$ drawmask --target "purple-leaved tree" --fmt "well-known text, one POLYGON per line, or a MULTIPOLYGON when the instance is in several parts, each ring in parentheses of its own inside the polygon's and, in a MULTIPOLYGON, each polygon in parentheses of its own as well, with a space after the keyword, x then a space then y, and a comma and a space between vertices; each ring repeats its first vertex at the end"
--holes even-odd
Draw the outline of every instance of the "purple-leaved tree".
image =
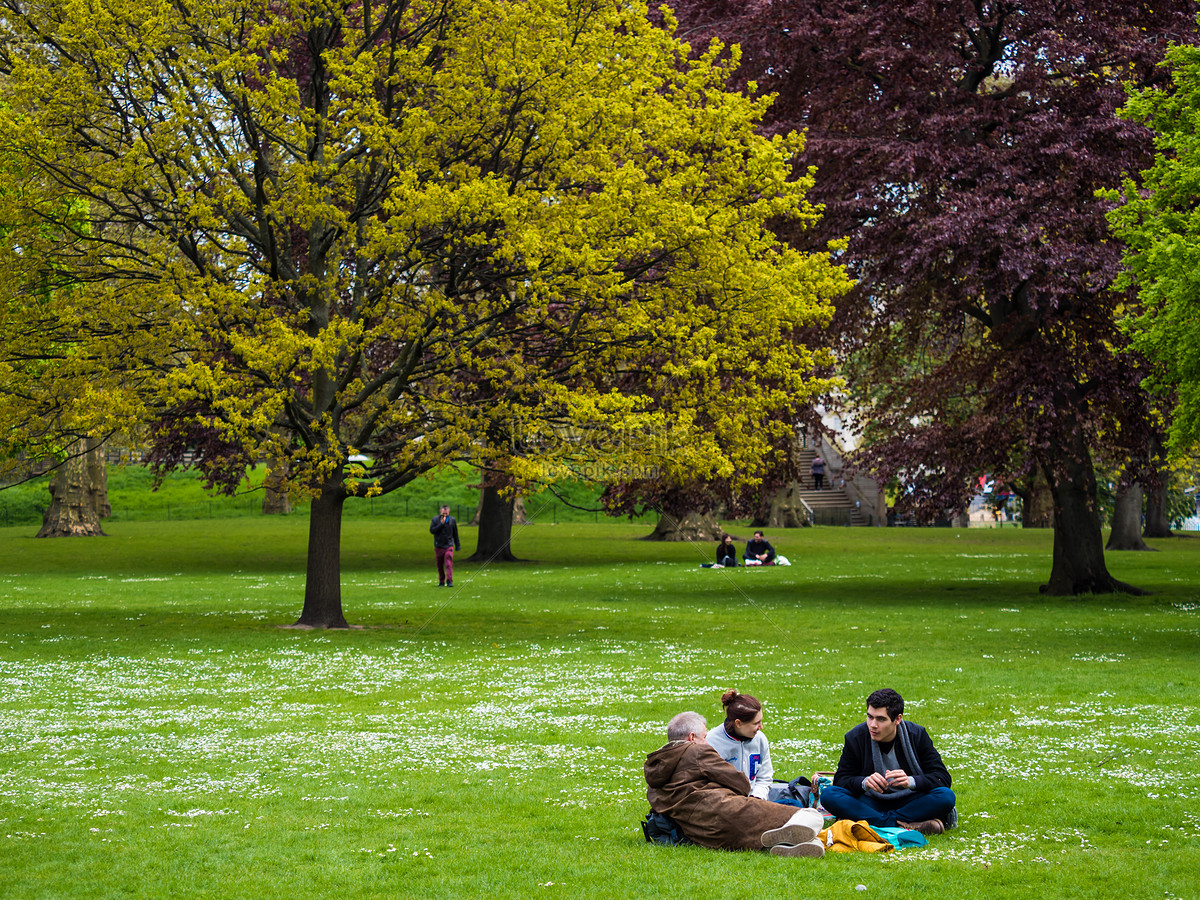
POLYGON ((1141 381, 1146 372, 1115 323, 1126 296, 1111 289, 1122 251, 1105 227, 1106 202, 1096 192, 1148 164, 1150 132, 1114 114, 1125 98, 1124 83, 1152 84, 1168 41, 1195 41, 1195 3, 1171 0, 1153 4, 1113 0, 1085 4, 1029 0, 922 0, 899 6, 850 0, 686 0, 680 4, 681 32, 696 46, 714 36, 743 46, 742 77, 777 95, 768 125, 781 131, 804 128, 809 136, 802 164, 818 167, 812 198, 826 205, 819 227, 793 236, 801 248, 844 234, 850 240, 844 261, 859 280, 856 290, 840 302, 836 323, 871 439, 867 455, 879 477, 900 479, 904 505, 929 518, 962 507, 981 471, 1018 479, 1039 468, 1050 484, 1055 509, 1052 575, 1042 590, 1057 594, 1133 590, 1110 576, 1105 564, 1091 451, 1102 445, 1110 457, 1144 458, 1152 433, 1141 381))

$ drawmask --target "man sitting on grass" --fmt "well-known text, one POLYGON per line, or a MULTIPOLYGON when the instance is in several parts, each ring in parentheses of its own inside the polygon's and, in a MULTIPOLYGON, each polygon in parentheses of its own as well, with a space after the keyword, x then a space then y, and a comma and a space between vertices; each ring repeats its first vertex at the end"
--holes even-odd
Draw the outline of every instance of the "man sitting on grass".
POLYGON ((672 818, 693 843, 707 848, 737 850, 768 848, 774 856, 822 857, 825 847, 815 838, 823 824, 823 817, 814 809, 797 809, 750 796, 750 784, 745 775, 731 766, 707 742, 706 720, 695 711, 677 714, 668 724, 666 745, 648 756, 644 769, 648 787, 647 796, 653 811, 672 818))
POLYGON ((752 539, 748 541, 744 554, 745 561, 750 565, 773 565, 777 555, 775 549, 765 538, 762 531, 755 531, 752 539))
POLYGON ((831 786, 822 790, 820 797, 823 806, 840 819, 863 820, 873 826, 907 828, 927 835, 940 834, 955 823, 955 795, 950 788, 951 778, 925 729, 903 719, 904 699, 893 689, 879 689, 867 697, 867 720, 846 733, 844 748, 831 786))

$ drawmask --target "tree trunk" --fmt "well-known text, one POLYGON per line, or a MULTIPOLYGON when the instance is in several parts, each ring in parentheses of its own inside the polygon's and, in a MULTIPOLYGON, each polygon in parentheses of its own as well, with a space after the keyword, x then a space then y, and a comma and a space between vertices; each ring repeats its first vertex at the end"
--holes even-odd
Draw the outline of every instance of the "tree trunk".
POLYGON ((1159 472, 1160 484, 1146 493, 1145 523, 1143 537, 1150 538, 1160 538, 1173 537, 1168 514, 1169 475, 1164 472, 1159 472))
POLYGON ((51 502, 43 517, 43 524, 36 537, 85 536, 104 535, 95 506, 96 498, 91 481, 87 447, 83 441, 78 441, 69 448, 69 456, 58 468, 49 486, 51 502))
MULTIPOLYGON (((756 527, 785 528, 807 527, 812 525, 802 498, 802 487, 798 481, 793 481, 777 490, 769 499, 767 508, 762 511, 754 523, 756 527)), ((719 539, 720 535, 715 536, 719 539)))
POLYGON ((291 511, 290 499, 286 491, 281 489, 287 473, 281 467, 285 463, 279 463, 271 469, 265 480, 264 485, 265 492, 262 505, 262 514, 267 515, 288 515, 291 511))
POLYGON ((339 477, 325 484, 320 494, 311 504, 304 607, 297 625, 321 628, 345 628, 349 625, 343 615, 340 590, 340 533, 343 507, 346 497, 345 489, 339 477))
POLYGON ((1141 538, 1143 488, 1139 483, 1122 486, 1116 498, 1113 525, 1109 540, 1104 549, 1115 551, 1146 551, 1150 549, 1141 538))
POLYGON ((516 494, 510 492, 507 497, 502 495, 500 489, 494 486, 485 486, 482 491, 480 505, 477 515, 478 525, 477 547, 475 553, 465 559, 471 562, 518 561, 511 551, 510 543, 516 494))
POLYGON ((1041 592, 1057 596, 1121 592, 1141 595, 1145 592, 1115 579, 1108 573, 1104 559, 1102 535, 1097 506, 1097 495, 1093 464, 1081 430, 1074 428, 1066 437, 1067 447, 1061 452, 1057 467, 1045 466, 1045 472, 1054 500, 1053 519, 1054 535, 1052 570, 1049 582, 1041 587, 1041 592))
POLYGON ((690 512, 679 518, 674 517, 666 513, 662 513, 654 531, 642 539, 646 540, 674 542, 687 541, 707 543, 717 541, 724 532, 717 522, 715 513, 711 512, 702 513, 690 512))
POLYGON ((1022 501, 1022 528, 1048 528, 1053 526, 1053 513, 1054 503, 1051 491, 1039 467, 1027 480, 1020 484, 1012 486, 1022 501))
POLYGON ((111 517, 111 506, 107 491, 107 470, 103 447, 104 441, 96 441, 89 444, 87 456, 89 491, 91 498, 91 504, 99 519, 111 517))
MULTIPOLYGON (((512 525, 524 525, 529 524, 524 502, 524 497, 520 494, 515 494, 512 515, 512 525)), ((472 526, 479 526, 483 510, 486 491, 481 490, 480 494, 480 498, 473 516, 468 524, 472 526)))

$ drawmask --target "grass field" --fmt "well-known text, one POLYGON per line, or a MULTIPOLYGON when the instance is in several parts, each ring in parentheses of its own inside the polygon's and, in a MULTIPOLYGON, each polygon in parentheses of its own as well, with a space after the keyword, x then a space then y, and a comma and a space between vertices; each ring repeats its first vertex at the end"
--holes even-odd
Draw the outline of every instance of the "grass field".
POLYGON ((1199 896, 1200 824, 1200 538, 1154 541, 1160 552, 1109 555, 1114 575, 1154 591, 1152 597, 1044 598, 1036 590, 1049 571, 1049 533, 1015 530, 809 529, 768 534, 794 566, 761 570, 701 570, 711 548, 640 543, 647 525, 535 525, 518 532, 513 549, 532 562, 492 567, 459 562, 453 591, 433 587, 432 551, 423 523, 348 519, 343 540, 345 610, 354 628, 333 633, 290 629, 301 606, 306 521, 293 518, 109 523, 109 538, 38 541, 29 527, 0 529, 0 896, 5 897, 590 897, 1183 898, 1199 896), (892 685, 908 698, 908 718, 929 728, 953 774, 962 824, 924 849, 888 855, 831 855, 819 861, 648 846, 637 828, 646 806, 641 767, 674 712, 695 708, 716 723, 721 692, 730 687, 762 697, 777 775, 790 777, 835 765, 843 732, 859 721, 867 692, 892 685))

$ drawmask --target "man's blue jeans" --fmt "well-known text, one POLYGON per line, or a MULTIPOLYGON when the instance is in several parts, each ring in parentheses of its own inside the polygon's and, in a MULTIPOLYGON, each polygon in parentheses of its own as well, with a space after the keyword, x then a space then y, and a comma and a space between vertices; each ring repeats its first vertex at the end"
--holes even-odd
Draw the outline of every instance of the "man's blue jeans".
POLYGON ((938 787, 925 793, 909 795, 890 802, 886 796, 867 791, 857 798, 848 790, 835 786, 827 786, 821 790, 820 803, 829 811, 840 819, 865 820, 869 825, 884 827, 897 827, 898 822, 916 822, 935 818, 945 821, 956 804, 956 796, 950 788, 938 787))

